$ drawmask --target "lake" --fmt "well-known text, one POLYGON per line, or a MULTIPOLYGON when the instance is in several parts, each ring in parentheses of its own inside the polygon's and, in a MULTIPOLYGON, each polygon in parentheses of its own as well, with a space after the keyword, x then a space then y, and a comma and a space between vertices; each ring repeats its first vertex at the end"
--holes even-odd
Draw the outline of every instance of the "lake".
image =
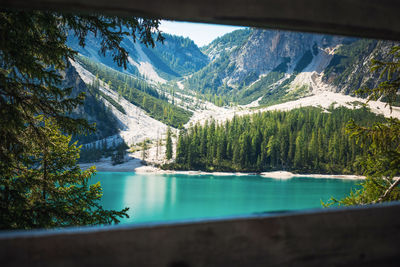
POLYGON ((281 179, 266 178, 259 176, 224 176, 202 175, 164 174, 143 174, 116 172, 99 172, 92 178, 92 182, 100 181, 103 188, 102 206, 107 209, 121 209, 125 207, 130 207, 128 213, 130 218, 121 220, 121 223, 137 223, 208 218, 253 214, 265 212, 317 208, 321 208, 321 201, 327 201, 330 197, 341 198, 348 194, 352 188, 356 188, 359 181, 355 180, 303 178, 281 179))

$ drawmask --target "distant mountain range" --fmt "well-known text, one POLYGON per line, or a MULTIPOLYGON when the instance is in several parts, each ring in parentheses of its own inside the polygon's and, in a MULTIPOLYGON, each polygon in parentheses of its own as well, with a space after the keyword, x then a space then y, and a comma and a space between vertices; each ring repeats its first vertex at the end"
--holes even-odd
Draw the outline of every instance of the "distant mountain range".
POLYGON ((200 48, 190 39, 166 34, 164 44, 158 43, 152 48, 139 43, 134 43, 131 38, 125 38, 121 44, 129 53, 129 63, 126 69, 116 65, 110 54, 103 55, 99 54, 100 40, 93 36, 88 36, 85 48, 79 46, 76 38, 70 37, 67 44, 81 54, 66 75, 66 84, 75 86, 78 91, 85 91, 89 95, 83 109, 77 112, 98 124, 98 131, 89 137, 79 137, 82 143, 87 143, 117 135, 124 130, 135 129, 123 121, 131 120, 138 115, 125 111, 130 109, 126 103, 142 110, 144 114, 162 123, 176 128, 184 126, 198 109, 199 99, 207 99, 218 105, 229 105, 233 103, 241 105, 260 106, 269 106, 326 92, 332 92, 353 95, 356 89, 366 86, 371 87, 378 83, 378 74, 371 74, 369 68, 370 60, 374 58, 389 60, 387 53, 396 43, 389 41, 383 41, 326 35, 271 30, 251 29, 242 29, 227 34, 216 39, 208 45, 200 48), (121 98, 127 100, 124 107, 119 103, 121 98), (96 75, 99 80, 94 87, 96 75))
POLYGON ((292 100, 312 94, 317 90, 327 90, 349 94, 353 94, 355 90, 364 86, 374 86, 378 77, 370 74, 369 68, 371 57, 383 58, 394 44, 393 42, 314 34, 269 30, 252 29, 235 31, 215 40, 201 50, 210 58, 210 63, 202 69, 191 76, 186 83, 187 87, 193 90, 198 90, 203 93, 209 93, 228 96, 229 100, 244 104, 259 100, 260 104, 269 105, 292 100))
POLYGON ((82 55, 96 62, 101 63, 116 70, 121 72, 143 77, 149 80, 159 82, 164 82, 168 80, 179 78, 193 73, 206 66, 209 62, 207 55, 203 54, 193 41, 187 38, 166 34, 162 34, 166 38, 162 43, 157 41, 154 48, 148 47, 138 42, 133 42, 132 37, 125 37, 122 42, 122 47, 128 51, 130 58, 126 69, 119 66, 113 61, 110 54, 103 56, 99 53, 101 40, 93 35, 88 36, 85 47, 80 46, 76 37, 72 36, 69 38, 67 44, 82 55))

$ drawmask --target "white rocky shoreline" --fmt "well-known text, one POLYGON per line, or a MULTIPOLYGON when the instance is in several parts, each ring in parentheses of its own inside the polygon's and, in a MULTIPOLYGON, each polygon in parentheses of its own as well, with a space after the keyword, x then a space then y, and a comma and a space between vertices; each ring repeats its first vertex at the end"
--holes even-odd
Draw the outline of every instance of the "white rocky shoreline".
POLYGON ((112 165, 110 160, 104 159, 98 162, 80 164, 81 169, 86 169, 92 166, 96 166, 96 170, 99 172, 131 172, 143 174, 173 174, 196 175, 203 175, 226 176, 261 176, 266 178, 283 179, 289 179, 297 177, 317 178, 332 179, 339 179, 358 180, 365 179, 365 176, 353 175, 313 174, 297 174, 286 171, 260 172, 262 173, 248 172, 250 173, 240 172, 216 172, 194 171, 196 170, 189 171, 163 170, 157 167, 149 165, 143 165, 141 160, 136 158, 131 158, 128 161, 118 165, 112 165))

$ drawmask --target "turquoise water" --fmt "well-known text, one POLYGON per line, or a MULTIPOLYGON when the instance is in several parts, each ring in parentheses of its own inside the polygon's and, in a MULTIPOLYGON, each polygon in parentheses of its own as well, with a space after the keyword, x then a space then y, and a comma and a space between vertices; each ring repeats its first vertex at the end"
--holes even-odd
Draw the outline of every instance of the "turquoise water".
POLYGON ((102 206, 107 209, 121 209, 129 206, 129 219, 123 219, 122 223, 136 223, 191 219, 243 215, 272 211, 295 210, 314 208, 321 208, 321 200, 326 201, 332 196, 340 198, 349 193, 352 188, 356 187, 357 181, 335 179, 295 178, 284 180, 268 178, 257 176, 223 176, 201 175, 164 175, 106 172, 100 172, 91 180, 95 182, 100 181, 103 188, 102 206))

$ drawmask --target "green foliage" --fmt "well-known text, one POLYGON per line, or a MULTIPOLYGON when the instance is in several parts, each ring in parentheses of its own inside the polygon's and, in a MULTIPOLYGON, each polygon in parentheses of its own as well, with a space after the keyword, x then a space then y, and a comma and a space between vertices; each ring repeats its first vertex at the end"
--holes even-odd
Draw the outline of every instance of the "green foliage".
POLYGON ((125 110, 119 103, 109 96, 104 93, 99 89, 100 85, 100 82, 97 78, 92 84, 88 84, 88 88, 91 93, 96 96, 99 95, 109 102, 110 104, 114 106, 117 110, 126 115, 126 111, 125 110))
POLYGON ((102 101, 98 101, 99 94, 93 94, 89 92, 86 96, 83 108, 79 109, 76 113, 72 113, 74 117, 86 117, 90 123, 95 123, 96 127, 95 131, 88 134, 74 134, 73 139, 74 141, 78 140, 80 144, 84 144, 96 141, 97 140, 106 138, 113 135, 117 134, 119 129, 119 123, 116 117, 114 116, 109 107, 106 106, 102 101))
POLYGON ((116 151, 117 152, 113 153, 111 159, 112 165, 116 165, 121 164, 125 162, 126 150, 129 148, 124 142, 117 146, 116 151))
POLYGON ((208 45, 201 48, 201 51, 206 54, 210 54, 209 53, 213 48, 220 47, 224 48, 229 47, 241 46, 244 42, 248 40, 248 38, 252 32, 252 29, 248 28, 247 29, 243 29, 237 30, 219 37, 214 40, 209 44, 208 45))
POLYGON ((265 95, 266 100, 270 94, 274 94, 274 83, 275 83, 284 77, 284 72, 287 71, 288 65, 290 58, 284 58, 281 64, 279 64, 276 68, 246 89, 245 88, 253 82, 257 80, 258 76, 254 73, 250 73, 243 81, 240 85, 238 89, 234 90, 225 83, 223 83, 221 77, 228 76, 234 71, 235 67, 230 61, 229 54, 225 52, 222 52, 219 58, 198 72, 192 75, 186 82, 185 87, 201 93, 203 98, 219 106, 228 104, 233 101, 242 104, 247 104, 265 95), (217 101, 215 96, 218 96, 217 101))
POLYGON ((155 51, 152 49, 148 49, 144 48, 143 51, 150 60, 154 66, 156 66, 155 70, 160 77, 167 80, 172 80, 181 76, 180 74, 176 72, 172 69, 171 68, 168 63, 163 61, 159 56, 161 55, 156 55, 155 51))
POLYGON ((162 77, 169 80, 175 78, 191 74, 204 67, 209 61, 206 55, 202 54, 197 46, 191 39, 167 34, 163 34, 164 40, 163 44, 157 43, 153 49, 143 48, 144 53, 145 53, 156 67, 157 73, 162 77))
POLYGON ((231 64, 228 52, 222 52, 219 58, 214 61, 199 71, 195 73, 189 78, 185 82, 185 88, 192 89, 190 90, 198 91, 203 94, 216 94, 225 93, 229 92, 232 88, 225 88, 223 93, 222 90, 224 85, 222 81, 223 74, 228 75, 234 71, 235 66, 231 64))
POLYGON ((352 93, 360 88, 361 83, 364 77, 362 73, 354 73, 354 67, 359 65, 363 58, 370 55, 370 54, 377 44, 377 41, 368 39, 360 39, 356 41, 349 44, 344 44, 338 49, 327 67, 324 72, 324 78, 333 77, 332 83, 337 86, 340 86, 341 84, 345 84, 349 85, 349 91, 346 93, 352 93))
POLYGON ((271 71, 275 72, 287 72, 288 68, 288 64, 290 63, 290 57, 284 57, 283 59, 282 57, 282 62, 271 71))
POLYGON ((296 76, 295 74, 292 75, 279 84, 277 82, 285 78, 285 73, 288 69, 288 65, 290 61, 290 57, 285 57, 287 58, 283 58, 282 62, 266 75, 250 86, 247 89, 239 91, 237 97, 239 104, 247 104, 258 99, 258 98, 262 97, 260 104, 267 105, 277 104, 295 99, 294 95, 288 95, 287 91, 291 82, 293 81, 296 76))
MULTIPOLYGON (((185 88, 201 93, 200 97, 206 100, 210 101, 219 106, 228 104, 234 100, 232 93, 232 88, 222 81, 222 78, 231 74, 236 68, 235 64, 231 63, 230 55, 246 42, 253 30, 249 29, 244 29, 232 32, 216 39, 208 45, 202 48, 203 53, 208 54, 212 52, 218 54, 218 58, 215 59, 209 64, 195 73, 185 81, 185 88), (217 101, 215 96, 218 96, 217 101)), ((244 80, 244 84, 239 85, 242 87, 256 80, 259 77, 253 73, 247 76, 244 80)))
MULTIPOLYGON (((400 120, 395 118, 387 118, 385 121, 376 123, 368 127, 361 126, 352 120, 347 126, 347 130, 354 139, 363 146, 366 151, 360 159, 359 164, 367 178, 361 185, 361 189, 354 192, 342 200, 333 199, 325 205, 359 205, 389 201, 400 200, 400 179, 395 179, 395 177, 400 175, 400 120)), ((369 95, 368 101, 386 97, 390 107, 397 99, 400 86, 400 81, 399 77, 400 71, 400 47, 393 47, 390 53, 395 56, 393 62, 384 62, 377 60, 372 60, 371 72, 381 70, 380 77, 385 79, 376 88, 370 89, 361 89, 357 93, 369 95)))
MULTIPOLYGON (((127 52, 120 45, 123 36, 136 33, 140 36, 139 40, 147 44, 155 44, 150 33, 159 26, 157 20, 139 20, 135 18, 119 18, 111 16, 75 15, 70 15, 39 11, 26 12, 22 11, 1 11, 0 16, 0 33, 2 37, 0 43, 1 58, 0 71, 0 113, 0 132, 3 139, 0 143, 0 160, 6 165, 13 160, 18 160, 19 154, 23 152, 25 145, 19 134, 30 125, 35 125, 35 115, 40 114, 48 118, 54 118, 64 132, 69 133, 81 132, 89 127, 85 119, 74 119, 67 115, 83 102, 84 95, 80 94, 76 97, 69 97, 73 88, 63 88, 60 72, 65 70, 69 59, 74 58, 76 53, 65 44, 68 34, 73 34, 78 37, 80 45, 84 46, 86 37, 88 33, 96 34, 102 38, 101 53, 112 52, 114 60, 121 65, 125 65, 128 57, 127 52), (123 25, 129 27, 132 32, 117 32, 123 25)), ((40 134, 41 128, 37 127, 32 138, 36 138, 40 134)))
POLYGON ((389 54, 393 56, 393 62, 386 62, 375 59, 372 59, 371 71, 376 72, 380 71, 379 79, 386 79, 375 88, 363 88, 356 91, 357 94, 369 96, 368 100, 377 100, 381 98, 385 98, 385 102, 391 107, 400 101, 399 89, 400 87, 400 49, 399 45, 392 48, 389 54))
POLYGON ((171 130, 168 126, 167 132, 166 147, 166 159, 169 160, 172 158, 172 143, 171 130))
POLYGON ((240 117, 234 117, 232 121, 228 121, 223 124, 218 124, 213 121, 207 123, 203 126, 197 124, 186 132, 182 130, 179 136, 176 149, 176 164, 168 167, 183 169, 199 169, 211 171, 254 171, 258 172, 276 170, 287 170, 306 173, 356 173, 361 171, 360 167, 354 164, 355 159, 361 156, 366 150, 356 145, 356 141, 348 136, 345 132, 345 127, 348 121, 353 118, 362 125, 369 125, 375 121, 383 120, 364 108, 353 110, 344 108, 330 109, 328 113, 324 112, 317 108, 303 108, 285 112, 268 112, 240 117))
POLYGON ((103 139, 102 141, 98 141, 88 144, 82 145, 80 154, 79 163, 90 163, 99 161, 102 157, 106 158, 111 157, 111 161, 116 164, 113 165, 122 163, 126 154, 125 150, 126 151, 128 147, 125 142, 113 141, 112 144, 108 144, 107 140, 103 139), (118 152, 119 154, 116 159, 115 157, 118 152))
POLYGON ((98 148, 94 146, 88 147, 86 147, 87 145, 83 147, 82 146, 80 153, 79 163, 90 163, 97 162, 101 159, 104 154, 105 150, 104 152, 103 148, 98 148))
POLYGON ((259 75, 254 71, 250 71, 242 80, 238 88, 239 90, 246 87, 247 86, 256 81, 259 77, 259 75))
POLYGON ((156 89, 143 80, 138 79, 126 74, 121 73, 103 65, 94 62, 82 56, 77 59, 84 67, 94 75, 98 76, 102 81, 111 81, 110 89, 111 89, 118 93, 133 104, 140 107, 145 110, 148 115, 156 119, 176 128, 187 123, 193 113, 189 111, 169 103, 167 98, 164 96, 159 94, 156 89))
MULTIPOLYGON (((89 126, 84 120, 73 119, 64 113, 70 112, 83 102, 84 97, 83 93, 74 98, 69 97, 72 88, 61 88, 62 77, 57 71, 65 69, 67 64, 66 59, 74 57, 74 51, 70 50, 65 44, 66 37, 62 30, 66 27, 67 22, 72 24, 73 20, 70 16, 60 18, 55 14, 44 12, 21 12, 1 11, 0 16, 0 33, 2 37, 0 41, 0 125, 0 135, 2 139, 0 143, 0 160, 1 164, 0 177, 4 175, 2 171, 15 160, 20 160, 20 156, 26 148, 26 136, 23 137, 20 133, 30 126, 36 125, 35 115, 42 114, 46 117, 53 117, 66 133, 81 131, 89 126)), ((30 138, 37 139, 39 135, 43 135, 41 127, 37 127, 30 138)), ((83 19, 89 26, 92 22, 91 17, 83 19)))
MULTIPOLYGON (((55 124, 47 120, 41 123, 42 131, 47 138, 40 143, 35 140, 27 140, 29 148, 23 155, 23 160, 16 163, 17 173, 4 177, 0 180, 1 196, 0 229, 20 229, 47 228, 65 226, 94 225, 102 224, 119 223, 119 217, 128 217, 126 208, 121 211, 104 210, 99 203, 102 195, 100 183, 90 185, 90 179, 95 172, 95 167, 82 171, 77 164, 80 149, 75 143, 71 143, 71 136, 66 136, 62 134, 55 124)), ((38 116, 38 122, 43 116, 38 116)))
POLYGON ((83 66, 87 70, 100 79, 106 83, 111 82, 111 88, 120 89, 115 91, 120 91, 125 89, 125 87, 132 88, 143 92, 157 98, 165 99, 165 97, 160 96, 156 89, 144 80, 144 78, 140 76, 137 77, 117 71, 100 63, 91 60, 79 54, 76 58, 77 62, 83 66))
POLYGON ((63 87, 61 74, 66 70, 69 60, 76 56, 76 52, 66 45, 67 35, 71 34, 77 36, 80 45, 84 47, 87 34, 95 34, 101 38, 101 53, 111 52, 113 59, 118 65, 126 66, 128 55, 126 50, 120 46, 123 37, 137 34, 140 41, 147 45, 154 45, 153 35, 159 24, 159 20, 141 19, 132 17, 120 18, 112 16, 78 15, 56 13, 40 11, 9 11, 1 10, 0 15, 0 179, 0 212, 2 229, 48 227, 93 224, 103 224, 118 222, 118 217, 126 216, 126 209, 121 211, 104 211, 98 203, 101 193, 100 184, 88 186, 88 180, 94 170, 82 173, 76 163, 78 152, 76 146, 68 144, 70 140, 61 133, 76 134, 95 129, 84 119, 70 116, 84 100, 84 94, 79 94, 75 97, 71 96, 72 88, 63 87), (119 30, 123 28, 130 31, 119 30))
POLYGON ((264 96, 272 91, 274 87, 273 88, 274 83, 275 83, 284 77, 284 73, 282 72, 276 71, 272 71, 252 85, 245 90, 243 90, 238 94, 239 104, 244 104, 249 103, 256 100, 260 97, 264 96))
MULTIPOLYGON (((385 195, 388 189, 392 186, 395 181, 391 179, 390 180, 367 177, 366 180, 360 183, 361 189, 357 189, 351 192, 348 196, 344 198, 339 200, 335 198, 331 198, 327 203, 322 202, 323 207, 338 206, 348 206, 366 204, 374 203, 378 202, 379 198, 385 195)), ((398 201, 400 198, 400 190, 398 186, 393 188, 393 191, 386 195, 385 199, 380 200, 379 202, 384 201, 398 201)))
POLYGON ((144 139, 141 145, 142 147, 141 146, 142 152, 142 161, 145 161, 147 157, 148 149, 148 143, 151 141, 148 139, 145 140, 144 139))
POLYGON ((296 90, 297 92, 296 94, 292 93, 289 91, 291 82, 296 78, 296 74, 292 74, 291 76, 278 85, 274 87, 269 88, 269 89, 264 95, 264 96, 259 103, 262 105, 266 106, 278 104, 297 99, 301 96, 304 96, 307 92, 304 90, 308 88, 303 87, 296 90))

